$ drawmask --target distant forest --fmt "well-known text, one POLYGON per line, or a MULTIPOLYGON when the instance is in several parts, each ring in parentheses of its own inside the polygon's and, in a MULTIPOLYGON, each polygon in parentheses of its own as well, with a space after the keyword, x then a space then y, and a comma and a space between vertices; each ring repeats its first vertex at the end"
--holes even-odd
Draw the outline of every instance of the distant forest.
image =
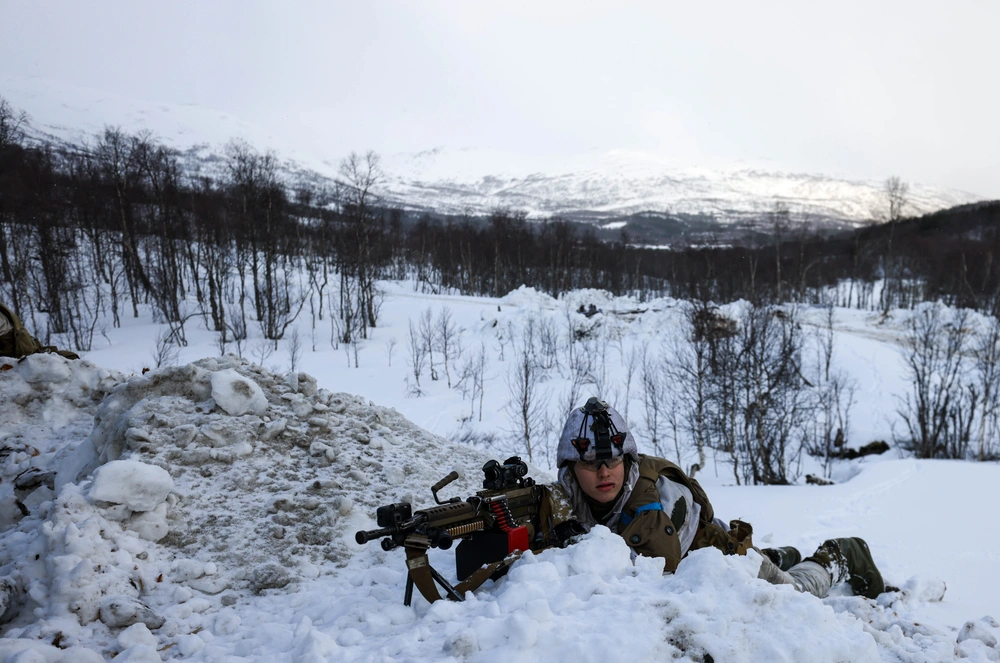
POLYGON ((564 219, 530 220, 517 210, 497 209, 486 218, 415 216, 379 199, 381 174, 377 154, 351 155, 342 161, 339 180, 323 185, 288 181, 275 155, 234 140, 208 175, 150 136, 108 128, 84 145, 65 145, 29 137, 29 119, 0 98, 0 298, 16 309, 43 340, 57 340, 78 349, 89 350, 99 319, 109 317, 118 326, 122 315, 138 315, 139 305, 150 305, 159 321, 169 323, 173 342, 184 345, 184 322, 197 316, 220 335, 221 345, 246 339, 248 324, 258 325, 264 337, 277 341, 304 309, 320 320, 331 310, 335 332, 347 342, 364 336, 378 321, 380 279, 410 280, 422 291, 500 296, 524 284, 557 296, 571 289, 596 288, 644 299, 666 296, 719 304, 743 298, 756 304, 803 302, 882 310, 934 300, 995 315, 1000 312, 1000 202, 968 205, 916 218, 905 218, 906 186, 894 179, 887 183, 882 222, 830 236, 796 226, 779 203, 740 241, 725 244, 652 248, 635 245, 625 229, 616 241, 599 241, 593 229, 564 219))

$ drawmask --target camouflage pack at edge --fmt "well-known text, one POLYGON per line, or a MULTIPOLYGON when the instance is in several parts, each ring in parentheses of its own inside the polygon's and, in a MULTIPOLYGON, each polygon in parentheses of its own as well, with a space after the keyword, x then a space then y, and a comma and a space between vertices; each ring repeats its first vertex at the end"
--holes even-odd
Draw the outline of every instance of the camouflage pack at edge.
POLYGON ((44 346, 27 331, 16 314, 0 302, 0 357, 7 357, 18 358, 37 353, 55 353, 70 359, 79 359, 78 355, 70 351, 60 350, 54 346, 44 346))

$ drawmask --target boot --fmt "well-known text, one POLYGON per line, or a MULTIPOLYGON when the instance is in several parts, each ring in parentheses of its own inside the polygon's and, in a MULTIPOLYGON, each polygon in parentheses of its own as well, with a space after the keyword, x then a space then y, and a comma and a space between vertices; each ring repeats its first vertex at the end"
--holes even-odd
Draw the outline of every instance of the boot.
POLYGON ((760 551, 762 555, 768 557, 781 571, 787 571, 793 566, 799 563, 802 559, 801 554, 797 549, 791 546, 786 546, 779 548, 766 548, 760 551))
POLYGON ((834 583, 847 581, 856 595, 873 599, 885 591, 885 585, 881 575, 874 562, 866 542, 857 537, 826 540, 807 561, 812 561, 821 565, 829 572, 834 583))

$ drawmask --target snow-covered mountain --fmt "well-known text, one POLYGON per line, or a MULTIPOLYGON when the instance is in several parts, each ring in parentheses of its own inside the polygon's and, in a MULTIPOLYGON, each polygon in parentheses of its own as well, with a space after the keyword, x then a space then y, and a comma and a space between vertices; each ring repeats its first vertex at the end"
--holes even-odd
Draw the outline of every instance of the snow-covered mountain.
MULTIPOLYGON (((559 215, 577 219, 603 219, 645 212, 712 216, 721 222, 763 217, 779 202, 787 206, 795 218, 856 224, 873 218, 883 205, 881 182, 852 181, 817 175, 787 173, 743 165, 720 169, 672 167, 666 160, 645 154, 617 150, 584 154, 563 161, 538 164, 536 160, 496 151, 436 149, 413 155, 392 155, 387 159, 388 191, 409 204, 451 213, 478 212, 499 206, 528 211, 530 217, 559 215)), ((921 214, 981 199, 963 192, 917 184, 911 186, 909 214, 921 214)))
MULTIPOLYGON (((453 214, 485 215, 499 206, 521 211, 536 219, 557 216, 605 224, 635 214, 702 216, 724 224, 764 217, 779 202, 788 207, 793 219, 839 226, 860 224, 876 216, 882 207, 881 182, 851 180, 812 174, 790 173, 757 164, 738 164, 723 168, 679 167, 658 156, 619 150, 598 150, 563 156, 517 154, 501 149, 440 147, 416 153, 383 154, 381 195, 407 209, 453 214)), ((224 144, 234 137, 243 138, 259 149, 276 151, 290 176, 320 182, 337 180, 337 167, 344 154, 331 154, 323 143, 297 141, 227 113, 189 104, 150 103, 77 86, 36 79, 0 76, 0 95, 30 114, 35 134, 72 142, 84 141, 110 123, 129 131, 150 130, 163 142, 185 152, 188 158, 209 168, 224 144)), ((911 182, 907 214, 916 215, 983 199, 975 194, 911 182)))

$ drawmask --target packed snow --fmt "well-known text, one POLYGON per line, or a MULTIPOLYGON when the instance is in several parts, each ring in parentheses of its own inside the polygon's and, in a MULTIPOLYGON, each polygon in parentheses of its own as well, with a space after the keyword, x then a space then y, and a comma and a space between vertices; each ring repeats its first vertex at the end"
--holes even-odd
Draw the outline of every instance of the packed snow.
MULTIPOLYGON (((354 532, 373 528, 376 507, 393 502, 431 503, 429 486, 456 467, 463 475, 443 493, 466 496, 479 488, 478 467, 517 450, 509 440, 504 379, 518 334, 529 324, 549 324, 562 335, 588 329, 576 350, 606 353, 606 388, 617 408, 629 414, 641 451, 649 451, 637 386, 625 378, 630 348, 660 349, 682 328, 679 301, 640 302, 595 291, 574 292, 558 300, 526 288, 496 300, 417 293, 411 284, 382 284, 388 293, 380 325, 354 357, 300 319, 307 357, 292 371, 286 347, 253 361, 217 353, 210 332, 192 327, 180 365, 148 370, 152 319, 123 319, 123 328, 109 331, 113 344, 73 362, 51 354, 0 360, 0 610, 10 621, 0 626, 0 663, 192 660, 197 661, 477 661, 526 660, 579 662, 605 660, 996 661, 1000 588, 992 510, 997 501, 1000 470, 996 463, 921 461, 897 453, 837 463, 832 486, 735 486, 721 458, 698 473, 721 517, 750 520, 758 546, 796 545, 806 554, 828 537, 864 536, 887 581, 901 588, 872 601, 847 595, 842 587, 823 600, 756 580, 758 556, 725 557, 713 550, 696 551, 667 577, 658 561, 632 557, 621 538, 600 526, 569 548, 524 555, 496 584, 489 582, 464 602, 402 605, 406 573, 402 553, 355 543, 354 532), (424 375, 417 396, 404 350, 394 346, 426 309, 451 311, 467 350, 483 348, 488 360, 483 412, 460 389, 424 375), (589 318, 575 311, 591 302, 600 312, 589 318)), ((849 438, 853 446, 891 437, 896 397, 905 389, 896 348, 903 311, 886 318, 837 309, 835 359, 860 385, 849 438)), ((542 381, 550 419, 559 420, 570 384, 556 367, 542 381)), ((529 474, 542 482, 554 478, 542 446, 529 474)), ((433 551, 434 567, 453 577, 453 553, 433 551)), ((806 311, 805 325, 816 325, 820 312, 806 311)), ((805 457, 802 472, 815 469, 805 457)))

